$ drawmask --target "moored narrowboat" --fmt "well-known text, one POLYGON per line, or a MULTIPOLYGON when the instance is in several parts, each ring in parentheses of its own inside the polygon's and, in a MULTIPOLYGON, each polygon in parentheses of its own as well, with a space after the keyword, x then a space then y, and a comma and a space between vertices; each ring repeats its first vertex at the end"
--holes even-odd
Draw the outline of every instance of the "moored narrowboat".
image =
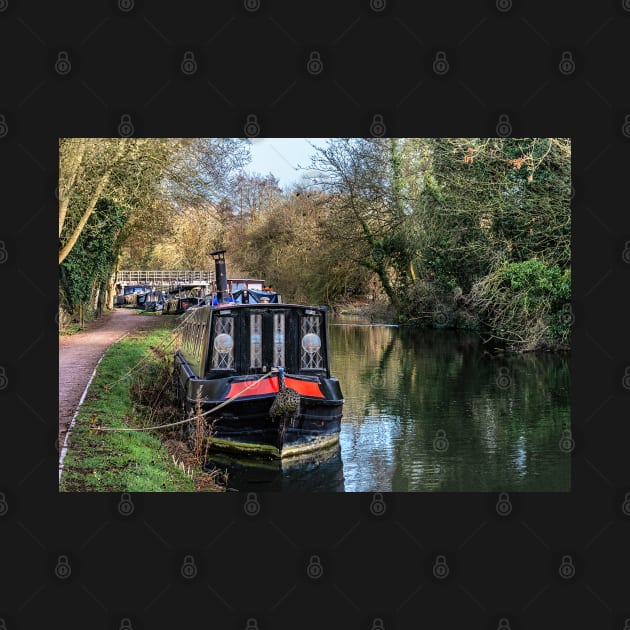
POLYGON ((197 296, 185 295, 187 296, 176 296, 167 299, 164 304, 164 313, 171 314, 180 314, 192 307, 197 305, 204 299, 197 296))
MULTIPOLYGON (((216 268, 216 302, 185 313, 180 347, 174 357, 174 378, 179 402, 192 419, 199 408, 203 415, 203 427, 211 449, 230 451, 271 458, 285 458, 333 445, 338 441, 344 400, 338 380, 330 374, 326 307, 283 303, 273 291, 265 291, 268 295, 245 301, 241 293, 238 302, 228 293, 223 249, 213 252, 216 268)), ((186 426, 189 436, 199 425, 192 420, 186 426)))

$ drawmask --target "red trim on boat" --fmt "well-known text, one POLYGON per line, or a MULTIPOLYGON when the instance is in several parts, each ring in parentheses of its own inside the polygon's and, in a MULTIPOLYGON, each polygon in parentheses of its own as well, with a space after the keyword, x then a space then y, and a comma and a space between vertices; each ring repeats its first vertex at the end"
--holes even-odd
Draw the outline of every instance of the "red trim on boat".
MULTIPOLYGON (((288 377, 285 377, 285 383, 287 387, 294 389, 301 395, 311 397, 324 398, 317 382, 305 381, 288 377)), ((275 393, 279 391, 278 376, 274 376, 263 380, 253 387, 249 389, 246 396, 253 395, 259 395, 275 393)), ((249 386, 254 379, 247 381, 234 382, 230 384, 230 389, 226 397, 228 399, 233 397, 249 386)))
POLYGON ((324 396, 319 387, 318 383, 285 377, 286 386, 295 389, 300 394, 304 396, 324 398, 324 396))

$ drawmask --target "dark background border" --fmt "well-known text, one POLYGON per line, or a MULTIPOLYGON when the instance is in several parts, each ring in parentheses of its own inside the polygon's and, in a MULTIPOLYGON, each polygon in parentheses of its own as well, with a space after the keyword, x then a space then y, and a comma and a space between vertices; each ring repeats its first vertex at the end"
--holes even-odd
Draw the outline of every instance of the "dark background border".
POLYGON ((630 365, 627 295, 630 266, 630 223, 627 203, 630 120, 630 1, 590 2, 586 11, 574 3, 511 0, 429 3, 395 0, 360 2, 253 0, 207 3, 140 0, 38 2, 0 0, 0 169, 4 202, 0 227, 0 279, 3 290, 0 396, 2 435, 0 449, 0 627, 119 628, 404 628, 430 627, 521 628, 593 627, 623 629, 629 614, 627 568, 630 563, 630 480, 627 421, 630 365), (573 267, 572 436, 574 440, 572 493, 511 495, 512 511, 504 517, 496 511, 496 494, 385 494, 385 509, 379 517, 370 512, 371 495, 260 495, 257 514, 245 513, 243 494, 133 496, 134 508, 126 518, 117 510, 119 496, 57 494, 57 284, 56 201, 58 136, 117 136, 121 116, 128 114, 137 136, 242 136, 247 117, 255 114, 262 136, 368 136, 375 115, 380 115, 388 136, 494 136, 499 122, 510 122, 512 135, 573 137, 573 267), (197 571, 190 580, 180 572, 185 555, 192 555, 197 571), (441 580, 433 570, 438 556, 443 556, 449 572, 441 580), (305 569, 317 555, 323 572, 315 579, 305 569), (182 60, 192 52, 194 74, 182 73, 182 60), (307 72, 315 51, 320 73, 307 72), (55 572, 63 555, 71 571, 55 572))

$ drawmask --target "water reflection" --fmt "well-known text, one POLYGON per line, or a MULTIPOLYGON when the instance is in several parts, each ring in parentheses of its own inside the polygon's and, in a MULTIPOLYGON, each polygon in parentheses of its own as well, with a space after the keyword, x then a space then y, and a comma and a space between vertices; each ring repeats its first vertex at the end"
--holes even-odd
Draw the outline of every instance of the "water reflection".
POLYGON ((422 331, 379 326, 357 326, 342 322, 331 327, 331 363, 341 382, 346 401, 342 426, 341 445, 346 491, 500 491, 525 490, 568 491, 570 487, 570 457, 558 448, 558 441, 569 422, 569 375, 567 358, 555 356, 514 355, 494 356, 485 351, 477 335, 432 330, 422 331))
POLYGON ((307 454, 281 461, 258 460, 244 457, 240 459, 220 454, 211 454, 206 462, 210 467, 228 471, 228 487, 235 490, 252 491, 343 492, 345 488, 340 447, 336 446, 317 453, 307 454))

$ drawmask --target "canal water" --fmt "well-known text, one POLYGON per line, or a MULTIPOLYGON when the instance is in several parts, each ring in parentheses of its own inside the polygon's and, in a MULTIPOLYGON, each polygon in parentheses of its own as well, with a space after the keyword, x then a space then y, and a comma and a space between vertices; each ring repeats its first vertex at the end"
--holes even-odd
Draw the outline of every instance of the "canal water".
POLYGON ((339 448, 281 468, 232 464, 228 466, 230 487, 244 491, 459 492, 570 491, 570 381, 568 357, 551 354, 510 354, 489 352, 477 334, 440 330, 421 330, 384 325, 366 324, 362 318, 335 318, 330 327, 332 373, 339 378, 345 400, 339 448))

